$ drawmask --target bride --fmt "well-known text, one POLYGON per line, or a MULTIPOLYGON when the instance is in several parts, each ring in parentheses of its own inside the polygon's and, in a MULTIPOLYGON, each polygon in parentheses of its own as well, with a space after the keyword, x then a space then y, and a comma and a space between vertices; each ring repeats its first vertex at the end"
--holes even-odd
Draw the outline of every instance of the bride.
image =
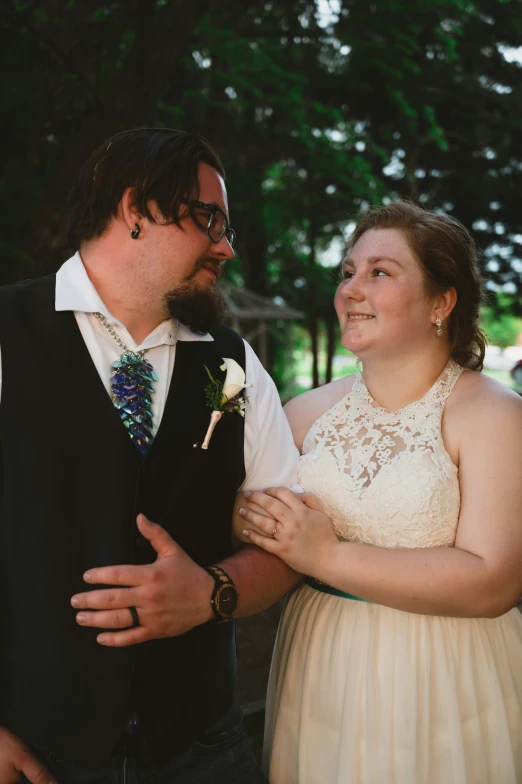
POLYGON ((481 372, 485 344, 477 325, 482 289, 473 240, 463 226, 451 217, 427 212, 407 202, 371 209, 358 223, 343 262, 343 279, 334 298, 344 346, 362 359, 363 371, 297 397, 287 405, 287 413, 300 454, 299 482, 308 492, 299 497, 283 487, 250 493, 242 513, 243 538, 275 554, 307 578, 286 600, 275 647, 267 703, 264 762, 271 784, 511 784, 522 782, 522 616, 514 607, 522 594, 522 399, 481 372))

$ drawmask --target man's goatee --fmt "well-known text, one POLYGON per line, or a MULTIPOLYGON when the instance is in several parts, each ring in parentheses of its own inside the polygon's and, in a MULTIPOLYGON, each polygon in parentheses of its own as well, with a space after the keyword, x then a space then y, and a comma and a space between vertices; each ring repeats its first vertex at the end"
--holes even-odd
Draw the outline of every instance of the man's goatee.
POLYGON ((171 316, 179 321, 197 335, 206 334, 223 321, 226 311, 226 305, 222 292, 214 285, 204 289, 192 284, 188 284, 178 289, 170 292, 165 297, 166 305, 171 316))

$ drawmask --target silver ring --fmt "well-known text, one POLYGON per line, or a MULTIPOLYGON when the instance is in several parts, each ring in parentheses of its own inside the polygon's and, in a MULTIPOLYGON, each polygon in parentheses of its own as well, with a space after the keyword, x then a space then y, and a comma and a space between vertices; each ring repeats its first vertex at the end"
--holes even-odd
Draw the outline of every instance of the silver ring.
POLYGON ((132 621, 131 628, 135 628, 140 626, 140 623, 137 609, 133 606, 128 608, 130 612, 132 619, 132 621))

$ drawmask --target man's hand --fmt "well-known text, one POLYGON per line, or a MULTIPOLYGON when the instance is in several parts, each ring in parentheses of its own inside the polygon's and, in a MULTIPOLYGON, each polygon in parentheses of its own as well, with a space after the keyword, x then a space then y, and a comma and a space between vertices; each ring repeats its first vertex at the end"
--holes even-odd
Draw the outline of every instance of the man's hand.
POLYGON ((210 601, 214 585, 214 579, 193 561, 162 527, 149 520, 141 513, 137 518, 138 529, 157 551, 157 558, 154 563, 146 565, 121 565, 89 569, 83 579, 90 584, 102 584, 122 587, 108 588, 75 595, 71 600, 72 606, 81 610, 75 618, 80 625, 114 630, 121 627, 122 631, 103 632, 96 639, 101 644, 113 647, 127 646, 153 639, 180 635, 209 620, 213 617, 210 601), (139 627, 131 628, 132 618, 129 607, 136 607, 140 623, 139 627))
POLYGON ((23 775, 31 784, 56 784, 54 777, 42 763, 37 759, 23 742, 4 727, 0 727, 0 784, 14 784, 20 781, 23 775))

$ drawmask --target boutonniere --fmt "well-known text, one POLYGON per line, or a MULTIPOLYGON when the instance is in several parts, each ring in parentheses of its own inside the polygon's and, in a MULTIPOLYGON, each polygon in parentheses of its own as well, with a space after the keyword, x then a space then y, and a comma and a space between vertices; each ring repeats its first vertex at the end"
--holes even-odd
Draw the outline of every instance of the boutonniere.
POLYGON ((223 358, 223 364, 220 369, 226 371, 226 376, 224 381, 215 380, 206 364, 205 369, 211 382, 205 387, 206 404, 213 409, 208 429, 201 448, 207 450, 215 427, 224 414, 235 412, 244 417, 247 398, 239 393, 251 385, 245 383, 245 372, 235 360, 230 358, 223 358))

